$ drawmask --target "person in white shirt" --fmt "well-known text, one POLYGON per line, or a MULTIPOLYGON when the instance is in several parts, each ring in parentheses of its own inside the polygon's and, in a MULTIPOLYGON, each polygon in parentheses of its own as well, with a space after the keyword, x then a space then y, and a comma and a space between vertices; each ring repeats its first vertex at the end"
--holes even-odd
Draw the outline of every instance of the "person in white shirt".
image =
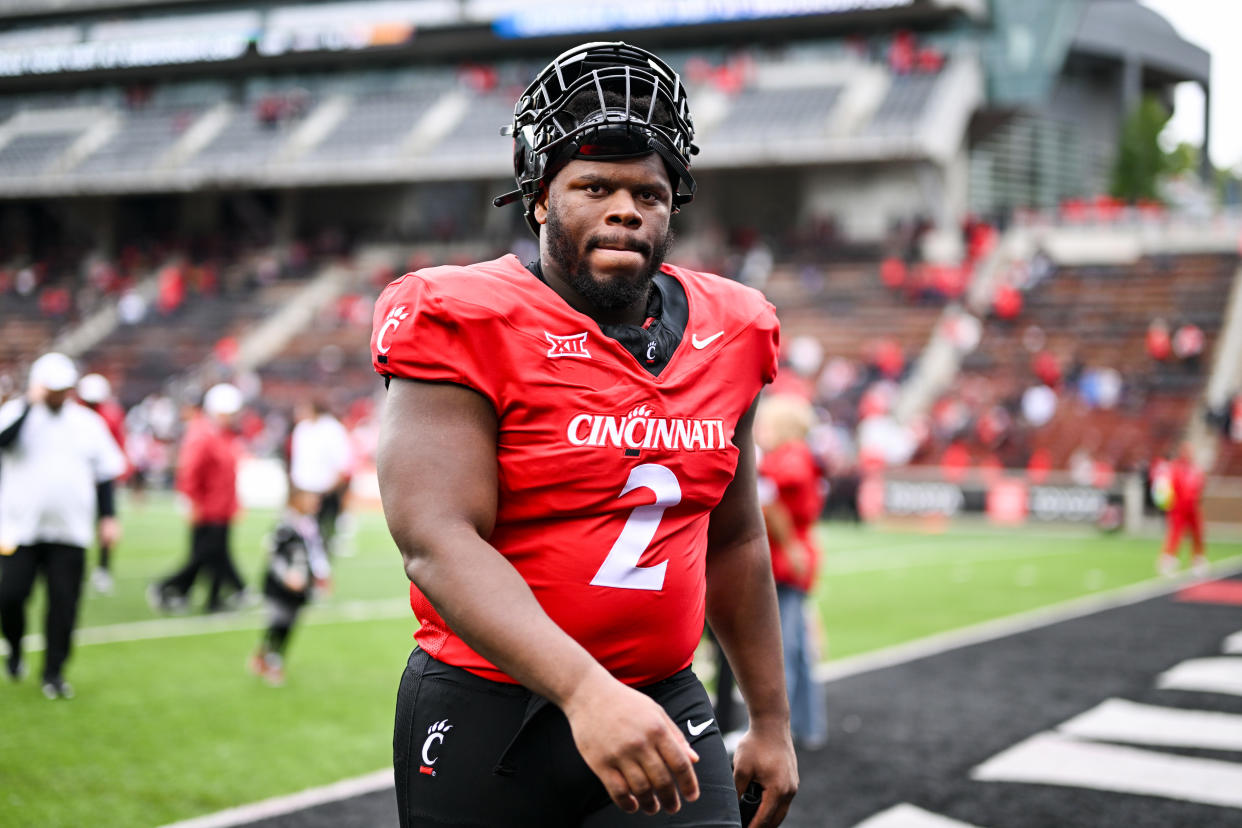
POLYGON ((112 544, 119 538, 112 483, 125 469, 124 457, 101 417, 68 397, 77 380, 77 369, 67 356, 53 352, 41 356, 32 366, 27 395, 0 406, 0 625, 9 648, 6 666, 9 677, 18 681, 25 673, 21 643, 25 630, 25 605, 41 570, 47 585, 46 645, 42 681, 43 694, 51 699, 72 697, 73 691, 62 675, 68 658, 85 565, 85 551, 95 538, 97 517, 100 542, 112 544))
POLYGON ((352 459, 349 437, 344 427, 321 400, 316 399, 299 407, 298 420, 291 435, 290 454, 290 482, 293 489, 316 494, 319 499, 319 508, 316 516, 323 546, 332 553, 337 520, 342 511, 345 492, 349 483, 352 459))

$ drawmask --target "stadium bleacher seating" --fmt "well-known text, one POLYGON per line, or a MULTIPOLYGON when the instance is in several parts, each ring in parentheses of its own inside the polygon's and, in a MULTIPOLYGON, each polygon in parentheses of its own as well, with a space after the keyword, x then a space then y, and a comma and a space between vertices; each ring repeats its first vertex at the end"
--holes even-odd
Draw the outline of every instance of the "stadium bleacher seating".
POLYGON ((352 100, 347 113, 311 151, 310 158, 316 162, 381 156, 393 153, 434 103, 451 86, 452 76, 447 73, 423 73, 394 88, 377 88, 359 92, 352 100))
POLYGON ((197 103, 155 103, 125 112, 117 131, 104 143, 75 168, 74 174, 88 176, 105 175, 143 170, 158 160, 210 106, 210 102, 204 101, 197 103))
POLYGON ((1056 414, 1048 423, 1024 436, 1027 450, 1038 446, 1049 452, 1054 468, 1066 468, 1074 452, 1083 447, 1117 469, 1133 469, 1175 448, 1203 390, 1209 366, 1206 356, 1198 361, 1154 360, 1146 351, 1144 341, 1151 320, 1162 318, 1174 326, 1190 321, 1204 331, 1204 355, 1210 355, 1222 322, 1222 299, 1228 293, 1239 261, 1236 255, 1185 254, 1145 257, 1133 265, 1060 268, 1026 292, 1024 309, 1018 318, 1010 322, 991 317, 985 324, 981 344, 963 363, 963 376, 981 378, 995 388, 994 401, 1013 407, 1024 388, 1037 382, 1031 367, 1034 354, 1023 341, 1034 325, 1044 341, 1040 348, 1056 357, 1063 375, 1056 414), (1121 376, 1123 391, 1115 404, 1104 406, 1085 403, 1074 384, 1080 373, 1094 369, 1113 369, 1121 376))
POLYGON ((927 107, 938 79, 937 74, 920 74, 916 75, 894 75, 888 90, 864 131, 869 136, 908 134, 919 121, 927 107))
POLYGON ((713 145, 747 144, 764 141, 775 135, 785 139, 807 139, 822 138, 826 131, 830 116, 842 92, 840 85, 813 87, 795 87, 780 89, 749 87, 736 94, 731 100, 726 114, 712 132, 713 145))
POLYGON ((36 175, 42 172, 58 158, 81 134, 80 130, 60 130, 56 131, 26 132, 15 136, 0 148, 0 176, 19 176, 36 175))

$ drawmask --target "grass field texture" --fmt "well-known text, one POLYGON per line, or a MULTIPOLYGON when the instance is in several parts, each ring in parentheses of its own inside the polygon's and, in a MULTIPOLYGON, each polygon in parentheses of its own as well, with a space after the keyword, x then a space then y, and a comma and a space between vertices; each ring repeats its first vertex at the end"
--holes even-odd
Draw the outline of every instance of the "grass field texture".
MULTIPOLYGON (((66 673, 79 692, 72 702, 45 701, 34 678, 0 687, 0 826, 154 826, 374 771, 389 765, 393 706, 397 682, 411 647, 412 621, 405 605, 406 582, 380 514, 357 514, 351 544, 357 554, 336 560, 334 594, 307 610, 290 646, 287 685, 271 689, 243 669, 264 622, 261 609, 218 615, 155 616, 144 602, 145 585, 183 560, 188 536, 185 521, 164 497, 124 509, 125 537, 115 553, 116 594, 102 597, 85 590, 74 656, 66 673)), ((838 658, 1152 578, 1157 541, 1085 533, 958 528, 933 534, 831 524, 822 527, 825 557, 816 596, 830 658, 838 658)), ((234 549, 244 575, 255 584, 261 567, 261 538, 275 520, 272 512, 251 512, 234 528, 234 549)), ((1242 555, 1242 545, 1218 543, 1210 548, 1214 561, 1242 555)), ((40 596, 29 607, 28 633, 42 632, 40 596)), ((27 659, 34 677, 42 660, 36 643, 27 659)))

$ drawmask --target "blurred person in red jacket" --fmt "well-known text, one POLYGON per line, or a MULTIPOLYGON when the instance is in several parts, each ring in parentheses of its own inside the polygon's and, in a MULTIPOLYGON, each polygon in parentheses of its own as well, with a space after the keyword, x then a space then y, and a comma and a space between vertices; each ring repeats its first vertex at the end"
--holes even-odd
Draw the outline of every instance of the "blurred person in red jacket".
POLYGON ((791 711, 791 728, 797 744, 810 750, 822 747, 827 738, 826 714, 822 693, 813 675, 819 654, 807 615, 807 597, 814 587, 820 555, 812 533, 824 503, 823 474, 805 440, 815 420, 810 402, 792 395, 770 394, 760 400, 754 425, 755 443, 762 456, 758 465, 760 497, 766 524, 779 605, 787 687, 791 711))
POLYGON ((202 410, 188 425, 178 462, 175 487, 188 499, 191 510, 191 543, 189 560, 180 570, 150 586, 147 599, 156 610, 178 609, 185 606, 190 591, 201 570, 205 569, 212 575, 205 611, 212 612, 241 604, 247 596, 244 584, 232 560, 229 535, 232 521, 239 509, 236 488, 240 443, 234 431, 234 422, 244 403, 241 391, 231 384, 221 383, 210 388, 204 396, 202 410), (223 587, 228 587, 229 595, 222 595, 223 587))
POLYGON ((1207 574, 1208 567, 1203 538, 1203 521, 1200 503, 1205 483, 1205 474, 1194 462, 1192 448, 1189 443, 1183 443, 1176 457, 1166 465, 1162 473, 1167 476, 1167 485, 1171 496, 1167 513, 1167 530, 1165 544, 1159 562, 1159 571, 1165 575, 1173 575, 1178 569, 1179 546, 1183 531, 1189 530, 1192 541, 1192 568, 1195 574, 1202 576, 1207 574))
MULTIPOLYGON (((80 378, 76 389, 78 397, 86 407, 96 412, 103 420, 121 452, 125 455, 125 413, 119 403, 113 398, 111 386, 107 378, 97 373, 90 373, 80 378)), ((112 594, 114 585, 111 569, 112 543, 107 541, 101 536, 98 542, 99 546, 98 564, 91 574, 91 583, 96 592, 103 594, 112 594)), ((125 470, 116 482, 124 483, 130 472, 132 465, 126 457, 125 470)))

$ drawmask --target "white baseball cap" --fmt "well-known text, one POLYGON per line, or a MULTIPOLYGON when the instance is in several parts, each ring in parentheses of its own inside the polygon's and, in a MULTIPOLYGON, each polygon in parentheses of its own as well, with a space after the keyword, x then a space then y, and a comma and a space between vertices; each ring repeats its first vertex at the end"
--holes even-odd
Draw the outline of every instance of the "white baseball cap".
POLYGON ((30 371, 30 384, 42 386, 50 391, 63 391, 73 388, 78 378, 78 371, 72 360, 64 354, 56 352, 49 352, 38 358, 32 365, 30 371))
POLYGON ((242 392, 234 385, 230 383, 220 383, 211 387, 204 396, 203 403, 203 410, 210 415, 232 415, 241 410, 244 402, 242 392))
POLYGON ((109 381, 99 373, 91 373, 84 376, 78 381, 77 390, 79 398, 85 402, 97 404, 105 401, 111 397, 111 389, 109 381))

